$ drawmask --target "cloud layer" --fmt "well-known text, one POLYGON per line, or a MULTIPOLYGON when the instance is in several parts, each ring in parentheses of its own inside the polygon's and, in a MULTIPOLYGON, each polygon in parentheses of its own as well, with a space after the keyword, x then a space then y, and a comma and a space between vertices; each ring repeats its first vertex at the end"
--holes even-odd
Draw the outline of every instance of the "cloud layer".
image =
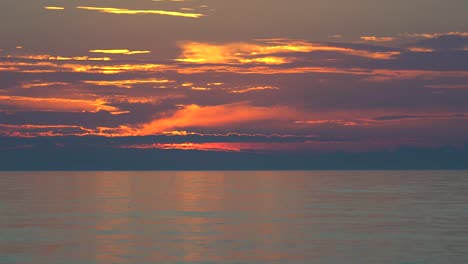
MULTIPOLYGON (((25 34, 19 27, 15 34, 5 33, 5 41, 0 48, 0 136, 14 142, 18 139, 53 138, 59 143, 66 137, 96 137, 117 149, 134 150, 191 150, 245 153, 274 153, 393 150, 406 146, 461 146, 468 142, 468 32, 453 30, 445 32, 377 30, 348 36, 349 32, 328 31, 314 39, 314 32, 305 31, 300 26, 313 24, 298 20, 311 17, 297 9, 294 19, 283 11, 285 4, 274 0, 267 6, 261 1, 242 2, 242 10, 239 3, 223 3, 207 0, 189 1, 116 1, 111 4, 82 2, 60 4, 41 1, 29 7, 36 13, 37 25, 52 31, 25 34), (257 27, 265 27, 265 33, 258 31, 257 27), (68 18, 77 24, 67 24, 68 18), (291 21, 282 24, 274 21, 291 21)), ((27 11, 20 2, 15 9, 3 2, 0 7, 27 11)), ((304 0, 297 5, 308 6, 304 0)), ((318 6, 327 4, 319 1, 318 6)))

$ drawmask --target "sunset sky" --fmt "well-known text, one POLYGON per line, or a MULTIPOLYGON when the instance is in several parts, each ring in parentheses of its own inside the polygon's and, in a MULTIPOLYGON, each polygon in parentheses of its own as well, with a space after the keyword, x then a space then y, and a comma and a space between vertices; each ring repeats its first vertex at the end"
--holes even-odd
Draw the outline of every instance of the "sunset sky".
POLYGON ((207 152, 278 153, 343 151, 350 152, 390 151, 409 146, 430 148, 444 146, 463 147, 468 141, 468 4, 465 0, 291 0, 61 0, 1 0, 0 8, 0 150, 35 148, 43 140, 65 150, 70 136, 93 136, 93 144, 118 149, 197 150, 207 152))

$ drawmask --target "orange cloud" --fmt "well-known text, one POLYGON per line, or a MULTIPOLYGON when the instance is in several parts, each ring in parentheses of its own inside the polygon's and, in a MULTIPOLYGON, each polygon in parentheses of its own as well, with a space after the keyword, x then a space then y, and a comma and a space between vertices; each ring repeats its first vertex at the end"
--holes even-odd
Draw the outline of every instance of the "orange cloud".
POLYGON ((3 105, 15 107, 18 107, 22 110, 50 111, 80 112, 90 112, 107 111, 113 113, 121 113, 119 109, 115 107, 107 105, 108 102, 101 99, 93 100, 63 99, 65 98, 41 98, 35 97, 13 96, 0 96, 0 104, 3 105))
POLYGON ((185 42, 180 44, 180 48, 182 49, 182 56, 176 60, 181 62, 196 63, 241 63, 241 59, 250 53, 254 50, 259 49, 259 46, 247 43, 234 43, 222 45, 209 44, 205 43, 191 42, 185 42))
POLYGON ((76 8, 81 9, 93 11, 97 11, 102 13, 117 14, 137 15, 140 14, 153 14, 162 15, 173 16, 191 18, 199 18, 203 16, 203 14, 195 13, 189 13, 172 11, 156 10, 137 10, 125 9, 117 8, 101 7, 79 6, 76 8))
MULTIPOLYGON (((336 68, 332 67, 283 67, 285 68, 277 67, 271 67, 262 65, 247 67, 240 67, 233 65, 204 65, 198 66, 194 67, 186 67, 174 68, 173 70, 181 74, 189 74, 211 72, 220 72, 242 74, 260 74, 264 75, 281 74, 291 74, 314 73, 325 73, 342 74, 365 75, 370 75, 372 74, 371 70, 359 68, 343 69, 336 68)), ((171 68, 166 68, 167 71, 171 68)))
POLYGON ((239 143, 229 143, 223 142, 219 143, 212 142, 208 143, 163 143, 147 144, 143 144, 127 145, 121 146, 122 148, 139 149, 162 149, 169 150, 167 149, 182 150, 188 150, 209 151, 232 152, 240 152, 239 143))
MULTIPOLYGON (((89 63, 74 63, 66 61, 40 61, 0 61, 0 69, 3 71, 30 73, 74 72, 81 72, 107 74, 117 74, 127 72, 150 72, 154 73, 173 72, 181 74, 192 74, 212 72, 243 74, 259 74, 263 75, 282 74, 324 73, 368 76, 367 81, 382 81, 408 79, 432 79, 442 77, 452 77, 457 78, 468 77, 468 71, 442 71, 420 70, 401 70, 379 69, 352 68, 320 67, 303 66, 299 67, 293 67, 289 65, 285 67, 255 64, 246 66, 238 64, 210 65, 212 64, 198 65, 183 65, 185 66, 166 64, 143 63, 137 64, 121 64, 109 62, 105 64, 87 62, 89 63)), ((187 88, 195 84, 187 82, 181 85, 187 88)), ((120 83, 120 85, 130 85, 130 83, 120 83)), ((208 84, 209 87, 215 84, 208 84)), ((222 86, 222 83, 217 84, 222 86)))
POLYGON ((141 125, 139 131, 138 135, 148 135, 181 129, 188 127, 215 127, 259 121, 264 120, 291 120, 291 122, 298 117, 298 113, 290 108, 281 106, 264 107, 252 106, 245 103, 211 106, 188 105, 168 116, 157 119, 149 123, 141 125))
POLYGON ((33 73, 56 72, 84 72, 108 74, 115 74, 125 72, 152 72, 170 70, 177 71, 179 68, 168 65, 148 63, 128 64, 108 63, 104 64, 100 63, 95 63, 95 61, 106 61, 111 59, 106 57, 102 58, 80 57, 67 58, 68 57, 50 57, 50 55, 29 55, 27 56, 7 56, 7 58, 16 59, 23 59, 34 60, 32 61, 0 61, 0 68, 10 71, 16 71, 33 73), (87 60, 87 63, 79 63, 70 61, 66 61, 69 59, 76 60, 87 60), (58 58, 64 58, 66 59, 56 59, 58 58))
POLYGON ((292 62, 296 60, 295 58, 280 56, 280 54, 291 53, 305 53, 317 51, 327 51, 336 52, 375 59, 391 59, 401 53, 396 51, 380 52, 376 52, 331 46, 312 43, 300 40, 275 39, 269 40, 258 40, 252 43, 242 42, 222 44, 215 44, 196 42, 184 42, 179 44, 182 51, 181 56, 176 61, 188 63, 233 64, 265 64, 278 65, 292 62))

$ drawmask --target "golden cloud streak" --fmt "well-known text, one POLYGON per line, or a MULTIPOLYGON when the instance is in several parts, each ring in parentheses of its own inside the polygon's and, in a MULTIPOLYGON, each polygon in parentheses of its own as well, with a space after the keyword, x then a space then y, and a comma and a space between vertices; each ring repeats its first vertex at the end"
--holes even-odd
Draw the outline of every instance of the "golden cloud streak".
POLYGON ((254 43, 241 42, 237 43, 215 44, 196 42, 183 42, 179 44, 182 51, 181 56, 176 61, 187 63, 210 64, 264 64, 279 65, 294 62, 296 58, 281 56, 281 54, 292 53, 307 53, 319 51, 327 51, 374 59, 392 59, 401 53, 397 51, 385 51, 377 52, 317 44, 299 40, 276 39, 272 40, 258 40, 254 43))
POLYGON ((65 82, 49 82, 37 81, 33 81, 31 82, 25 82, 21 83, 21 87, 25 89, 28 89, 37 87, 41 87, 58 86, 63 86, 69 84, 65 82))
POLYGON ((90 84, 100 86, 115 86, 123 88, 127 88, 129 89, 133 87, 134 85, 143 84, 157 84, 175 82, 170 80, 164 79, 159 79, 151 78, 149 79, 141 79, 125 80, 105 81, 83 81, 83 83, 88 84, 90 84))
MULTIPOLYGON (((258 74, 262 75, 283 74, 326 73, 334 74, 357 75, 367 76, 367 81, 382 81, 406 79, 433 79, 441 77, 446 77, 461 78, 468 77, 468 71, 442 71, 420 70, 400 70, 380 69, 350 68, 342 69, 334 67, 275 67, 271 67, 268 65, 251 65, 247 67, 229 64, 223 65, 195 65, 191 67, 185 64, 183 68, 179 65, 161 64, 146 63, 138 64, 108 64, 104 65, 94 64, 64 63, 48 61, 27 62, 9 61, 0 61, 0 70, 12 72, 35 73, 70 72, 80 72, 106 74, 111 74, 139 72, 150 72, 154 73, 175 72, 179 74, 195 74, 212 72, 242 74, 258 74)), ((188 87, 193 86, 193 83, 187 82, 181 86, 188 87)), ((209 87, 214 84, 208 84, 209 87)))
POLYGON ((62 10, 66 9, 64 7, 54 6, 45 6, 44 9, 49 10, 62 10))
POLYGON ((141 50, 132 51, 127 49, 112 49, 110 50, 91 50, 88 52, 95 53, 114 54, 132 55, 139 54, 146 54, 151 53, 151 51, 141 50))
POLYGON ((257 91, 272 90, 279 90, 279 88, 278 87, 270 86, 259 86, 257 87, 253 87, 236 90, 232 90, 228 93, 235 93, 240 94, 257 91))
POLYGON ((106 74, 116 74, 124 72, 152 71, 153 72, 160 71, 164 69, 164 65, 158 64, 127 64, 105 65, 92 65, 70 64, 60 65, 75 72, 90 72, 106 74))
POLYGON ((108 57, 98 57, 78 56, 73 57, 55 56, 47 54, 40 54, 38 55, 16 55, 14 56, 8 55, 7 58, 23 59, 38 60, 62 61, 109 61, 112 60, 108 57))
POLYGON ((173 16, 191 18, 199 18, 205 15, 197 13, 189 13, 172 11, 156 10, 137 10, 123 9, 117 8, 101 7, 79 6, 76 8, 81 9, 93 11, 97 11, 102 13, 119 14, 137 15, 140 14, 153 14, 162 15, 173 16))
POLYGON ((198 91, 208 91, 213 89, 206 87, 205 87, 191 87, 191 90, 198 91))

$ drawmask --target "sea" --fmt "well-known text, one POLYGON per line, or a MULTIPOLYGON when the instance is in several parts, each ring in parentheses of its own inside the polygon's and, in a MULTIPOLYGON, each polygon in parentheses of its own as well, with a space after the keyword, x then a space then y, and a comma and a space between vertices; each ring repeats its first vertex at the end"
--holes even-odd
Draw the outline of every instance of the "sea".
POLYGON ((152 263, 184 264, 193 263, 240 264, 247 263, 374 264, 468 264, 468 171, 135 171, 69 172, 0 172, 0 264, 37 264, 152 263))

